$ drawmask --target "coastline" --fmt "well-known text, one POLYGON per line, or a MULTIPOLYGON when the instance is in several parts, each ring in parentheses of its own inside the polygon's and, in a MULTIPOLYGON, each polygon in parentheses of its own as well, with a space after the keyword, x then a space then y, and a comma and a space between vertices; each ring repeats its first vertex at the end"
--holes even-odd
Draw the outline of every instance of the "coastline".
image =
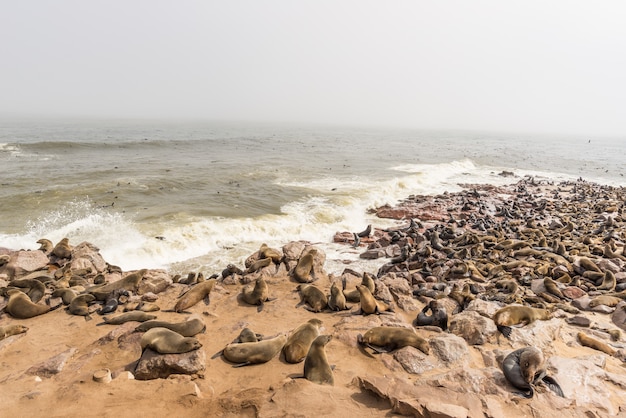
MULTIPOLYGON (((620 351, 625 343, 621 331, 616 342, 606 330, 626 329, 623 322, 615 324, 625 305, 589 310, 590 299, 601 294, 621 292, 626 282, 624 254, 624 189, 580 181, 553 184, 526 179, 509 186, 466 185, 462 192, 428 196, 411 196, 378 215, 418 221, 413 231, 410 224, 396 228, 373 227, 373 235, 363 238, 355 250, 385 264, 371 273, 378 277, 376 296, 394 304, 394 315, 354 315, 343 312, 313 313, 295 306, 299 301, 288 264, 219 282, 212 291, 209 305, 199 304, 189 310, 207 324, 207 332, 198 337, 206 354, 205 370, 200 374, 145 381, 128 380, 123 373, 140 358, 139 333, 132 332, 137 324, 94 327, 98 315, 91 322, 59 310, 21 321, 3 314, 0 325, 18 322, 30 327, 28 332, 0 341, 6 367, 0 376, 7 389, 4 395, 7 414, 35 415, 59 410, 51 416, 85 416, 84 407, 91 404, 93 416, 126 415, 129 408, 140 408, 141 414, 163 416, 183 410, 185 415, 258 416, 294 415, 315 416, 337 413, 388 417, 390 413, 416 415, 437 412, 448 416, 471 415, 512 416, 545 415, 557 409, 567 416, 610 416, 626 411, 620 396, 626 382, 621 353, 611 356, 581 345, 576 336, 582 329, 620 351), (334 335, 326 353, 335 367, 335 386, 320 386, 302 379, 292 380, 290 376, 302 373, 302 365, 290 365, 276 357, 266 364, 234 369, 224 359, 208 359, 232 340, 245 325, 266 336, 290 331, 312 317, 324 321, 324 333, 334 335), (556 308, 554 318, 514 329, 511 341, 492 333, 488 327, 477 329, 485 338, 481 344, 469 344, 471 331, 451 324, 466 312, 476 312, 481 318, 492 317, 495 307, 517 302, 553 305, 542 286, 546 277, 557 280, 567 272, 573 280, 579 277, 575 292, 558 302, 571 306, 579 302, 576 315, 556 308), (412 327, 416 315, 434 298, 448 301, 451 333, 415 327, 417 333, 430 341, 432 354, 424 355, 412 347, 376 356, 366 356, 358 345, 356 336, 379 324, 412 327), (499 355, 527 344, 543 349, 551 372, 565 392, 565 399, 543 390, 530 401, 516 397, 497 364, 499 355), (260 275, 266 277, 275 301, 266 303, 261 313, 239 300, 241 289, 260 275), (461 312, 453 314, 455 301, 434 284, 476 284, 480 290, 461 312), (600 290, 597 276, 585 277, 580 258, 592 258, 603 273, 612 270, 617 281, 610 291, 600 290), (46 378, 27 372, 31 367, 70 350, 60 371, 46 378), (91 380, 92 373, 102 368, 112 369, 115 379, 105 388, 91 380), (498 281, 514 279, 518 285, 513 295, 496 287, 498 281), (586 328, 566 322, 577 315, 589 319, 586 328), (575 378, 584 374, 592 379, 583 383, 575 378), (538 229, 546 240, 539 246, 538 229), (473 241, 480 236, 490 236, 494 239, 473 241), (512 266, 513 259, 526 262, 512 266), (515 254, 526 248, 536 251, 515 254)), ((180 321, 185 315, 163 311, 172 307, 185 285, 173 283, 158 294, 159 318, 180 321)), ((328 271, 322 261, 322 271, 314 284, 327 292, 332 282, 346 275, 350 286, 359 280, 344 271, 328 271)), ((351 248, 353 231, 340 231, 335 241, 351 248)))

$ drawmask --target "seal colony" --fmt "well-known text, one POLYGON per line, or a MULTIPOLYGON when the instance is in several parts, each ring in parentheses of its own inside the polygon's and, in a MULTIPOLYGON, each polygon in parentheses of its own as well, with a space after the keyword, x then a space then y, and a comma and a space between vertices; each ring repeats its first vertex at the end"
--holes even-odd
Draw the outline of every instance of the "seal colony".
MULTIPOLYGON (((481 376, 497 385, 503 403, 518 396, 501 382, 508 382, 534 402, 577 399, 571 382, 565 382, 551 360, 565 355, 553 347, 553 340, 536 337, 529 345, 529 330, 559 324, 558 338, 589 353, 604 356, 613 366, 623 361, 624 341, 620 331, 626 324, 584 321, 587 311, 602 319, 622 313, 626 304, 626 256, 624 252, 624 206, 626 190, 579 181, 554 185, 528 178, 508 187, 468 185, 463 192, 432 196, 413 196, 396 207, 377 208, 377 214, 409 218, 396 228, 381 229, 371 225, 362 233, 338 233, 335 240, 364 259, 382 259, 376 272, 359 272, 347 267, 338 277, 324 272, 322 248, 307 242, 290 242, 278 251, 264 245, 241 266, 229 264, 215 272, 183 274, 187 280, 173 280, 167 272, 159 282, 154 271, 143 269, 125 274, 104 262, 79 262, 77 255, 85 243, 73 245, 65 239, 56 254, 43 239, 41 252, 50 262, 34 273, 16 274, 14 251, 4 254, 0 274, 5 273, 3 329, 7 340, 17 333, 25 334, 13 345, 27 341, 37 330, 38 317, 54 315, 58 323, 96 311, 106 313, 101 328, 121 329, 130 321, 129 333, 143 333, 140 338, 125 337, 136 352, 149 349, 160 355, 177 358, 221 345, 220 357, 204 361, 205 372, 192 373, 193 379, 201 379, 219 364, 250 365, 264 377, 273 368, 296 367, 290 371, 303 370, 309 383, 344 388, 349 386, 344 370, 354 362, 368 364, 374 372, 389 368, 395 375, 417 373, 427 387, 455 387, 442 376, 433 377, 434 370, 450 370, 453 366, 463 368, 463 363, 454 363, 453 349, 444 345, 453 337, 470 349, 482 343, 485 365, 496 350, 514 351, 517 355, 506 358, 498 370, 481 376), (267 301, 268 285, 272 288, 273 303, 239 321, 232 318, 227 306, 260 305, 267 301), (247 328, 256 329, 255 318, 271 318, 272 328, 260 331, 275 338, 263 337, 247 328), (471 330, 460 322, 468 315, 473 325, 488 324, 471 330), (487 325, 499 330, 508 338, 501 342, 487 325), (140 310, 143 305, 161 307, 149 314, 140 310), (364 346, 381 355, 363 356, 364 346), (352 353, 350 357, 337 357, 339 349, 352 353), (290 322, 290 315, 298 315, 297 323, 290 322), (243 328, 235 342, 227 342, 243 328), (20 321, 27 321, 28 327, 20 328, 20 321), (334 371, 327 359, 337 363, 334 371), (67 310, 56 309, 67 304, 67 310)), ((360 380, 354 384, 366 391, 369 386, 360 380)), ((82 330, 95 325, 81 320, 82 330)), ((565 408, 578 409, 575 404, 563 404, 565 408)), ((124 347, 124 337, 115 342, 124 347)))

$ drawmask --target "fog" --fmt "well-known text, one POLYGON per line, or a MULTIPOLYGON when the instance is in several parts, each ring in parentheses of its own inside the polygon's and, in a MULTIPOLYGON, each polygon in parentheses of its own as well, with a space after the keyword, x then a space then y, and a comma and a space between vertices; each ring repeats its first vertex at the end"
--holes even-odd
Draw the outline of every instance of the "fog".
POLYGON ((0 116, 46 116, 146 118, 175 118, 299 122, 436 129, 470 129, 608 135, 626 135, 626 23, 626 3, 619 1, 590 2, 563 0, 539 1, 318 1, 137 1, 36 0, 32 1, 3 1, 0 5, 0 116))

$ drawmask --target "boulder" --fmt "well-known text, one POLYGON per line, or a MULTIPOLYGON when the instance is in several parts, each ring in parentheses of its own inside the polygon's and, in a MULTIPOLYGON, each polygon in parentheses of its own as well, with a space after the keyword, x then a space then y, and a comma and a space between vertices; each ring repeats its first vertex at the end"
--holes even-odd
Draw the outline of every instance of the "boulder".
POLYGON ((143 353, 137 364, 134 374, 136 380, 149 380, 161 378, 166 378, 173 374, 184 374, 189 375, 198 374, 205 370, 205 363, 206 357, 205 352, 201 349, 179 354, 159 354, 147 348, 143 353))
POLYGON ((478 312, 467 310, 453 316, 450 321, 449 329, 451 333, 461 337, 471 345, 481 345, 487 343, 496 335, 497 329, 494 321, 479 314, 478 312))
POLYGON ((144 274, 143 279, 139 282, 138 287, 137 293, 140 295, 149 294, 147 293, 157 294, 167 289, 173 282, 168 272, 164 270, 158 269, 150 269, 144 274))
POLYGON ((61 372, 65 366, 67 361, 79 350, 75 348, 71 348, 59 354, 54 356, 43 362, 33 366, 29 368, 26 372, 28 374, 48 378, 61 372))
POLYGON ((38 270, 45 270, 50 260, 43 252, 37 250, 33 251, 27 251, 21 250, 10 253, 10 260, 4 266, 0 267, 0 274, 6 274, 9 280, 16 279, 38 270))
POLYGON ((85 269, 89 270, 93 273, 101 273, 107 269, 108 265, 99 252, 99 248, 88 242, 82 242, 72 248, 72 254, 70 268, 73 270, 85 269))

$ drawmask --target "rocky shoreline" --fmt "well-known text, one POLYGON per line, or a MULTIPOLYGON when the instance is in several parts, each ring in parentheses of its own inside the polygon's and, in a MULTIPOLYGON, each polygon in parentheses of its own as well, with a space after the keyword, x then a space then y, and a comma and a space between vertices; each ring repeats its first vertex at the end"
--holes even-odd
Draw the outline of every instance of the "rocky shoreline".
POLYGON ((173 276, 165 270, 124 271, 107 263, 92 243, 42 242, 41 250, 23 251, 0 248, 0 286, 2 293, 0 327, 22 326, 21 331, 0 340, 3 369, 0 380, 8 389, 3 396, 8 411, 30 415, 46 410, 45 403, 56 402, 70 417, 81 410, 73 398, 78 393, 112 415, 122 413, 134 403, 144 412, 159 415, 184 409, 187 416, 213 414, 221 416, 316 416, 334 413, 377 416, 544 416, 557 410, 564 416, 614 416, 626 413, 623 394, 626 389, 625 349, 626 312, 625 189, 578 181, 556 184, 527 177, 510 186, 462 185, 464 191, 433 196, 411 196, 396 205, 374 209, 376 216, 407 221, 404 227, 338 232, 333 241, 353 247, 363 259, 388 259, 377 271, 325 271, 326 256, 322 250, 308 242, 291 242, 278 249, 260 248, 241 266, 226 265, 220 272, 192 272, 186 277, 173 276), (334 386, 320 385, 304 379, 291 379, 303 373, 302 364, 290 364, 279 355, 265 363, 236 369, 225 359, 209 358, 233 340, 245 326, 268 337, 289 332, 313 317, 325 323, 320 333, 333 336, 325 351, 334 368, 334 386), (173 323, 202 320, 207 331, 194 335, 202 347, 186 353, 162 354, 143 348, 137 320, 105 324, 98 312, 113 304, 106 318, 117 318, 132 310, 173 323), (532 399, 523 398, 502 373, 502 360, 512 350, 530 346, 542 350, 546 369, 562 388, 563 398, 539 384, 532 399), (311 284, 328 297, 335 282, 347 295, 368 278, 373 281, 372 293, 379 305, 390 307, 389 313, 364 315, 359 302, 348 302, 350 309, 337 311, 311 305, 303 289, 311 284), (407 327, 429 343, 428 354, 410 345, 374 356, 358 342, 358 336, 377 326, 407 327), (527 324, 497 324, 496 311, 511 304, 549 311, 550 316, 527 324), (424 324, 417 318, 435 302, 447 315, 446 325, 424 324), (111 370, 112 380, 106 385, 116 402, 101 400, 102 386, 90 377, 104 369, 111 370), (31 317, 9 300, 25 293, 43 312, 31 317), (208 288, 191 306, 176 310, 184 292, 201 286, 208 288), (247 296, 259 282, 268 288, 258 305, 247 296), (86 293, 84 310, 72 306, 72 299, 86 293))

